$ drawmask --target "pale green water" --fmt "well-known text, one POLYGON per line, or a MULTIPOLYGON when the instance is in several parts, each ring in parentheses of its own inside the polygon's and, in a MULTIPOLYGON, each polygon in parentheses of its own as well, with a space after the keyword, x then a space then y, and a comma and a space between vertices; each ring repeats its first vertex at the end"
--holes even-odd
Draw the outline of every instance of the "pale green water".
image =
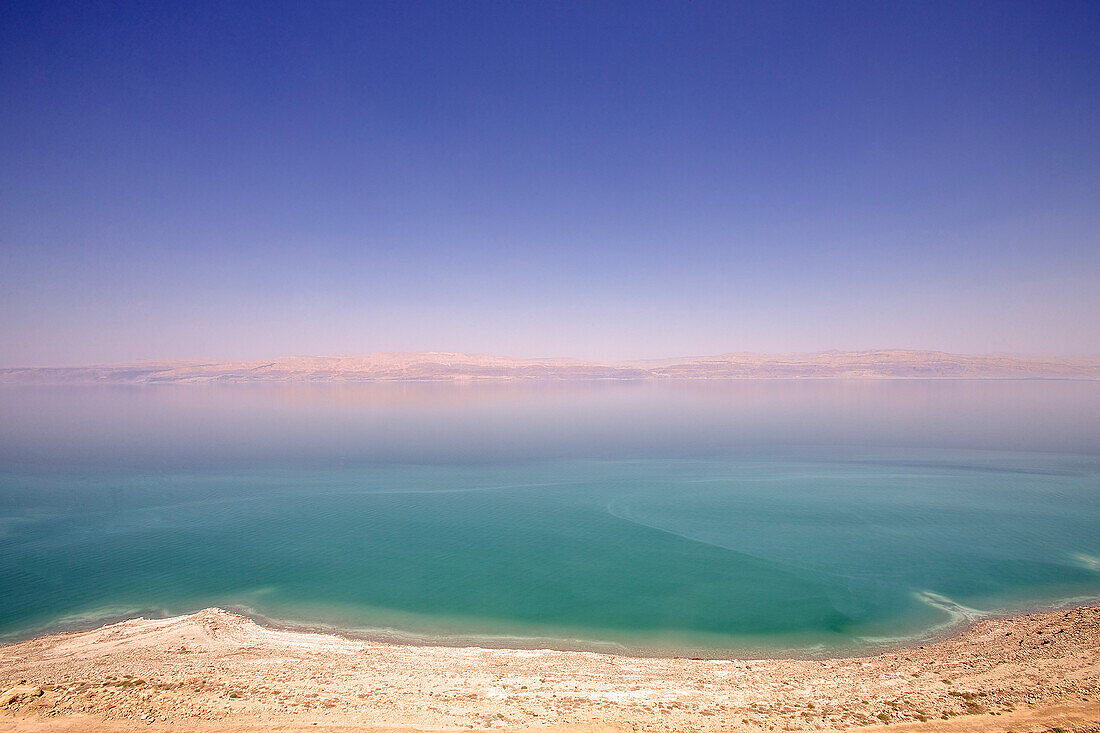
POLYGON ((0 499, 0 632, 12 638, 55 625, 118 615, 186 612, 210 605, 231 606, 278 620, 379 633, 528 644, 677 651, 856 647, 929 632, 968 613, 1001 611, 1100 593, 1100 385, 1093 383, 929 383, 743 384, 716 391, 691 385, 606 385, 475 388, 424 386, 337 388, 184 387, 112 390, 81 388, 0 391, 0 499))

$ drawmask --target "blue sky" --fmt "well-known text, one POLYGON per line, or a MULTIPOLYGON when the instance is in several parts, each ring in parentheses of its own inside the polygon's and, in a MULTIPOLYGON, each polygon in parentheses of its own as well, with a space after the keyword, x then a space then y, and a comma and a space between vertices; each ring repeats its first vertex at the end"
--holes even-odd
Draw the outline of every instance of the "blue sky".
POLYGON ((150 358, 259 358, 285 354, 425 350, 616 359, 747 351, 779 352, 881 347, 1100 356, 1100 6, 1096 3, 779 3, 37 3, 3 2, 0 22, 0 365, 76 364, 150 358))

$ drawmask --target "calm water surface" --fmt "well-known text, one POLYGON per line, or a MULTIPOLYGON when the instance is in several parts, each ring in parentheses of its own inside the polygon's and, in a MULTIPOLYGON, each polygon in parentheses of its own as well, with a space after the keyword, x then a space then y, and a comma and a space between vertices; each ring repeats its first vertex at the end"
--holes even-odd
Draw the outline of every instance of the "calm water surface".
POLYGON ((744 381, 687 383, 397 384, 1 388, 0 393, 0 637, 13 639, 49 628, 129 615, 183 613, 215 604, 276 620, 413 639, 681 652, 868 649, 887 641, 917 637, 971 616, 1100 595, 1100 383, 1061 381, 744 381))

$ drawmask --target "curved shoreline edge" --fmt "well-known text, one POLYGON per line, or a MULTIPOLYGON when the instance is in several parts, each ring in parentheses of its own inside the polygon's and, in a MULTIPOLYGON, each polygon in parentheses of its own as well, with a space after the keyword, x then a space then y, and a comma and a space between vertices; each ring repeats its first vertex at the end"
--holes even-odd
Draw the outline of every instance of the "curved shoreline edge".
POLYGON ((871 656, 827 659, 696 659, 627 656, 589 652, 390 644, 325 634, 274 629, 218 608, 166 619, 133 619, 86 631, 57 634, 0 647, 0 720, 49 725, 68 720, 90 725, 163 725, 172 729, 320 725, 353 729, 411 728, 426 729, 568 727, 579 730, 841 729, 871 725, 953 726, 963 719, 1004 731, 1006 715, 1016 733, 1030 730, 1020 719, 1069 731, 1100 730, 1100 605, 982 621, 942 641, 871 656), (1064 725, 1048 725, 1048 711, 1058 711, 1064 725))
MULTIPOLYGON (((641 658, 685 658, 712 660, 813 660, 865 658, 941 642, 966 633, 979 623, 1095 606, 1100 608, 1100 596, 1090 594, 1045 602, 1030 602, 993 610, 968 609, 974 613, 962 614, 915 634, 893 637, 855 637, 856 641, 847 645, 782 646, 776 643, 724 647, 637 645, 608 640, 548 635, 521 635, 462 633, 421 633, 394 628, 352 627, 320 622, 306 622, 267 615, 247 606, 232 604, 210 607, 217 610, 240 616, 268 629, 295 633, 337 636, 348 640, 387 645, 418 647, 478 648, 508 650, 547 650, 641 658)), ((151 607, 127 612, 108 612, 69 617, 52 624, 5 638, 0 635, 0 648, 47 637, 91 631, 128 621, 158 621, 189 616, 202 611, 173 613, 165 609, 151 607)))

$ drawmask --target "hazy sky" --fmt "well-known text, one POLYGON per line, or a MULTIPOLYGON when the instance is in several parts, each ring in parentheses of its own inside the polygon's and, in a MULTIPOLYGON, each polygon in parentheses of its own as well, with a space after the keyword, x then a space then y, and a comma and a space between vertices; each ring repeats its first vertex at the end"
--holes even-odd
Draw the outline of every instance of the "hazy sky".
POLYGON ((721 353, 891 347, 1100 356, 1100 2, 814 2, 706 3, 472 2, 320 3, 18 3, 0 4, 0 365, 50 365, 177 357, 260 358, 285 354, 433 350, 606 359, 721 353))

